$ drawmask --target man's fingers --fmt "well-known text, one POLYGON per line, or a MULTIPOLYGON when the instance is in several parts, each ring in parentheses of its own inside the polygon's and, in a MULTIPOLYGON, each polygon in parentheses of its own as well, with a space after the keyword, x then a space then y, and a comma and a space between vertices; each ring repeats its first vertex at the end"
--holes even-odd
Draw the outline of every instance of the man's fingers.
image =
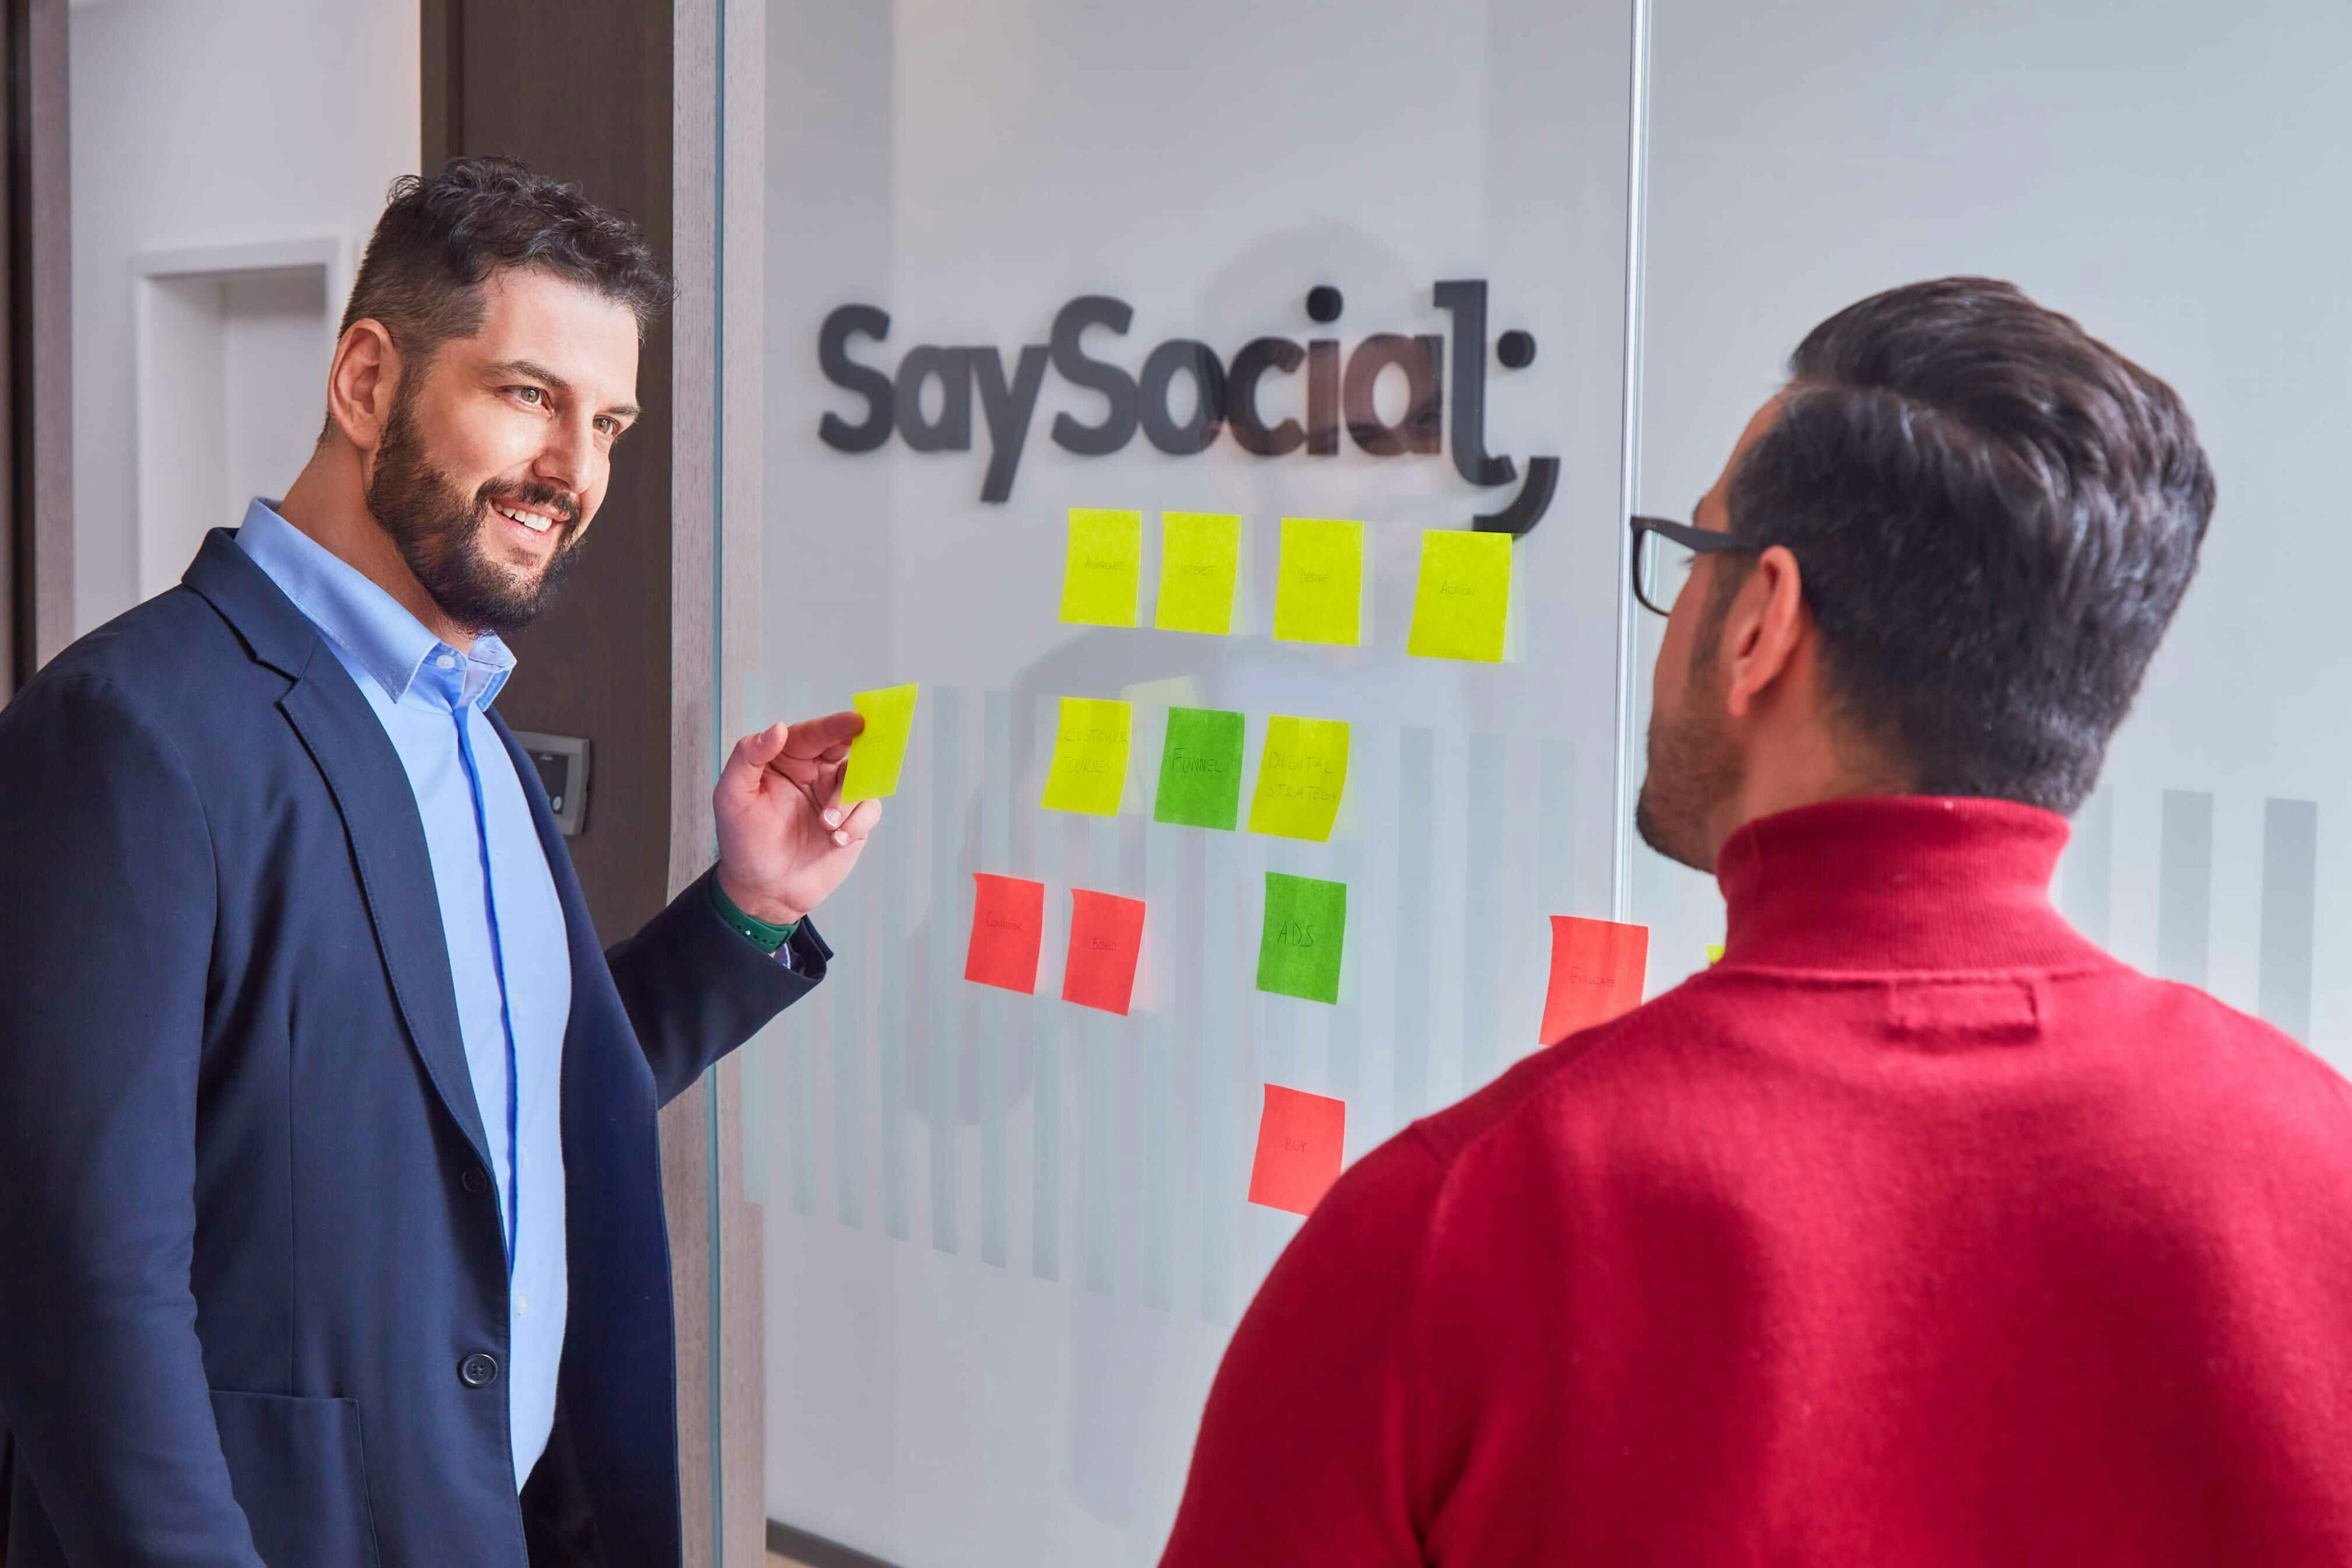
POLYGON ((877 799, 870 799, 857 804, 835 830, 833 837, 836 847, 847 847, 862 843, 878 823, 882 814, 882 802, 877 799))
POLYGON ((791 727, 785 752, 795 759, 836 761, 846 754, 846 745, 865 729, 864 717, 851 710, 798 722, 791 727))
POLYGON ((732 749, 719 783, 720 788, 740 791, 757 791, 760 773, 784 750, 789 739, 786 727, 779 723, 740 739, 732 749))

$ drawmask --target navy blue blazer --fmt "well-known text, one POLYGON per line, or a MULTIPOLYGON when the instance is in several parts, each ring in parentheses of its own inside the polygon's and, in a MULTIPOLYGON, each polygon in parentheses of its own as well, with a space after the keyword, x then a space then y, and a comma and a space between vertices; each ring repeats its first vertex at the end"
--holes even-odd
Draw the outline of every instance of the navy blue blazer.
POLYGON ((500 1219, 465 1057, 425 839, 402 763, 341 661, 225 529, 213 531, 180 585, 92 632, 56 658, 0 714, 0 1410, 16 1439, 7 1564, 515 1565, 553 1560, 665 1565, 680 1561, 671 1288, 656 1141, 656 1109, 821 978, 828 952, 805 922, 788 969, 724 925, 698 881, 634 936, 601 952, 568 856, 531 768, 502 721, 567 918, 573 986, 560 1090, 567 1184, 570 1298, 554 1435, 521 1502, 512 1479, 506 1385, 508 1302, 500 1219))

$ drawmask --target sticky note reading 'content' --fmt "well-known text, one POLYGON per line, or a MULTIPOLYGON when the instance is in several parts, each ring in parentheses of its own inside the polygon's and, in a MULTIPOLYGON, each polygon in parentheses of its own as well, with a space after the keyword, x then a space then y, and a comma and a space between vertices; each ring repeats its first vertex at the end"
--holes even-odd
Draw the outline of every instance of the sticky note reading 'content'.
POLYGON ((1073 910, 1063 990, 1063 1000, 1125 1016, 1129 1013, 1146 910, 1143 900, 1085 889, 1073 889, 1073 910))
POLYGON ((1132 711, 1129 701, 1063 697, 1060 700, 1058 729, 1041 805, 1045 808, 1105 816, 1118 815, 1126 777, 1132 711))
POLYGON ((1423 531, 1413 618, 1407 650, 1411 656, 1497 662, 1503 658, 1512 563, 1512 536, 1501 533, 1431 530, 1423 531))
POLYGON ((1319 519, 1288 518, 1282 520, 1274 633, 1276 639, 1353 646, 1360 644, 1364 525, 1359 521, 1319 519))
POLYGON ((1059 619, 1065 623, 1135 627, 1141 566, 1141 512, 1133 510, 1110 510, 1073 508, 1068 513, 1068 542, 1059 619))
POLYGON ((1258 990, 1337 1005, 1346 923, 1347 885, 1270 871, 1265 874, 1265 903, 1256 983, 1258 990))
POLYGON ((845 805, 894 795, 908 742, 919 688, 915 683, 853 694, 853 707, 866 721, 866 728, 852 743, 842 784, 841 800, 845 805))
POLYGON ((1553 916, 1551 966, 1539 1040, 1547 1045, 1631 1010, 1641 1004, 1644 984, 1648 934, 1646 927, 1575 917, 1553 916))
POLYGON ((1339 1176, 1344 1147, 1345 1101, 1270 1084, 1265 1086, 1260 1130, 1248 1193, 1249 1203, 1307 1215, 1339 1176))
POLYGON ((1222 636, 1231 633, 1240 548, 1241 519, 1238 515, 1171 511, 1162 513, 1162 554, 1155 624, 1156 628, 1222 636))
POLYGON ((1248 826, 1251 832, 1328 842, 1345 787, 1349 760, 1349 729, 1345 721, 1315 720, 1279 715, 1270 717, 1248 826))
POLYGON ((1159 823, 1231 830, 1236 828, 1244 733, 1244 715, 1235 712, 1172 706, 1169 710, 1154 815, 1159 823))
POLYGON ((1045 888, 1039 881, 975 872, 976 896, 965 971, 966 980, 1027 994, 1034 993, 1042 940, 1045 888))

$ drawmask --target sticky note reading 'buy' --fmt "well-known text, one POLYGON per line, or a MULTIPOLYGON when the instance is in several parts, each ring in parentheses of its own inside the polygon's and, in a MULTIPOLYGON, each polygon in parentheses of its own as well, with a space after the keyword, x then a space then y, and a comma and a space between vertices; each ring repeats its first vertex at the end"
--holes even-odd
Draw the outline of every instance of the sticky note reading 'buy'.
POLYGON ((1111 510, 1073 508, 1069 510, 1067 552, 1059 620, 1065 623, 1135 627, 1141 566, 1141 512, 1134 510, 1111 510))
POLYGON ((1251 832, 1323 842, 1329 838, 1345 787, 1349 760, 1349 729, 1346 721, 1315 720, 1278 715, 1270 717, 1248 826, 1251 832))
POLYGON ((1575 917, 1553 916, 1551 964, 1539 1041, 1553 1044, 1573 1032, 1610 1020, 1641 1005, 1644 984, 1648 932, 1646 927, 1575 917))
POLYGON ((1042 802, 1044 808, 1106 816, 1118 815, 1127 771, 1132 710, 1129 701, 1063 697, 1060 703, 1056 737, 1042 802))
POLYGON ((966 980, 1028 994, 1034 993, 1042 941, 1045 888, 1039 881, 975 872, 975 902, 965 971, 966 980))
POLYGON ((1364 525, 1359 521, 1320 519, 1289 518, 1282 520, 1274 632, 1276 639, 1353 646, 1360 644, 1364 525))
POLYGON ((1162 552, 1155 627, 1161 629, 1223 636, 1230 634, 1238 570, 1242 519, 1238 515, 1171 511, 1162 513, 1162 552))
POLYGON ((1122 1016, 1129 1014, 1146 910, 1143 900, 1086 889, 1073 889, 1073 910, 1062 999, 1122 1016))
POLYGON ((1503 658, 1512 563, 1512 536, 1503 533, 1431 530, 1423 532, 1413 618, 1406 651, 1412 656, 1497 662, 1503 658))
POLYGON ((1265 1086, 1260 1130, 1248 1193, 1249 1203, 1307 1215, 1338 1178, 1344 1152, 1345 1101, 1270 1084, 1265 1086))
POLYGON ((1236 827, 1244 733, 1244 716, 1235 712, 1172 706, 1169 710, 1153 818, 1160 823, 1232 830, 1236 827))
POLYGON ((894 795, 908 742, 919 688, 915 683, 853 694, 853 707, 866 721, 866 728, 852 742, 842 783, 841 800, 845 805, 894 795))
POLYGON ((1337 1005, 1346 923, 1347 885, 1270 871, 1265 874, 1265 900, 1256 984, 1258 990, 1337 1005))

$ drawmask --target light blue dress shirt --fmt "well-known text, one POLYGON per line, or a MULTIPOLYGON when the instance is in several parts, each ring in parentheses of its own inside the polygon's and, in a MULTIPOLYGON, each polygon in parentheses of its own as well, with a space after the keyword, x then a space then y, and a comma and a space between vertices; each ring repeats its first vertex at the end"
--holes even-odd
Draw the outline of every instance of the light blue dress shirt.
POLYGON ((469 657, 440 641, 383 588, 255 499, 236 542, 323 635, 385 728, 410 781, 427 842, 472 1088, 488 1145, 509 1246, 510 1335, 505 1381, 517 1489, 544 1450, 551 1427, 568 1302, 564 1182, 560 1117, 562 1052, 572 989, 564 916, 520 780, 486 713, 514 665, 513 654, 493 635, 478 638, 469 657))

